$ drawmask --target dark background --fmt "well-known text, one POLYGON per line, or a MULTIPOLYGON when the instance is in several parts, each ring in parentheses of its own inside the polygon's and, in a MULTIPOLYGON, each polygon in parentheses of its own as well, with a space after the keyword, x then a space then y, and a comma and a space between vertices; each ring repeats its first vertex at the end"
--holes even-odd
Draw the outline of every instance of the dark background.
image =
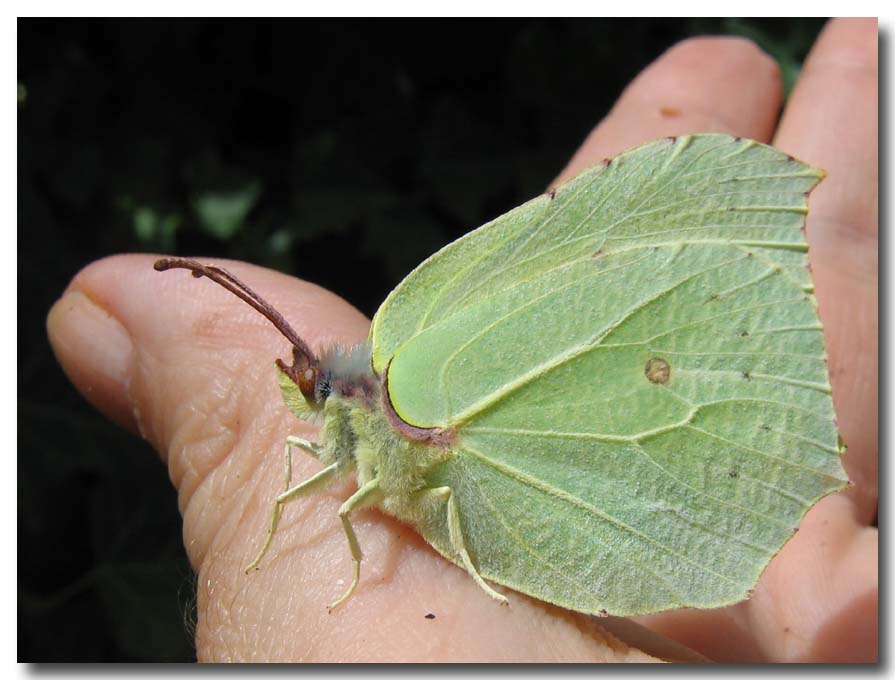
POLYGON ((665 20, 388 21, 18 20, 18 661, 144 661, 193 660, 194 577, 184 554, 176 498, 164 468, 147 444, 116 429, 93 411, 69 384, 52 357, 43 327, 46 312, 78 269, 104 255, 126 251, 151 251, 243 259, 299 275, 337 292, 370 316, 403 275, 438 247, 542 191, 632 78, 670 45, 693 34, 732 34, 749 36, 779 61, 789 88, 823 22, 819 20, 665 20))

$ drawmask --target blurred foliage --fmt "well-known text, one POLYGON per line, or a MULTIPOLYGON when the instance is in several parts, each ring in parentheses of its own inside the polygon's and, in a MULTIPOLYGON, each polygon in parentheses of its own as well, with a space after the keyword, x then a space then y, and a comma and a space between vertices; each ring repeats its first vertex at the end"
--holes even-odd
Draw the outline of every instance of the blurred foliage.
POLYGON ((192 660, 193 577, 183 550, 176 498, 163 467, 146 444, 114 428, 88 407, 55 364, 45 336, 44 316, 76 271, 94 259, 121 251, 148 251, 236 258, 284 270, 335 290, 369 315, 404 274, 443 244, 543 190, 632 77, 670 45, 693 34, 724 33, 748 36, 776 58, 790 87, 822 20, 671 19, 667 20, 386 21, 18 20, 18 655, 20 661, 192 660))

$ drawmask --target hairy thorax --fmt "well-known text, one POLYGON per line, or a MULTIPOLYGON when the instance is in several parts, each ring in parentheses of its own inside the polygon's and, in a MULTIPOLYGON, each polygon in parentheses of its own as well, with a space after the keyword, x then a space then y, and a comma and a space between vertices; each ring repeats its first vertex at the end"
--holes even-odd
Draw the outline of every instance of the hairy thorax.
POLYGON ((325 447, 320 461, 338 461, 343 465, 355 468, 358 486, 362 486, 373 479, 378 479, 383 500, 379 505, 382 510, 404 521, 413 522, 418 520, 420 513, 425 511, 420 504, 420 492, 432 486, 427 480, 439 465, 454 455, 451 449, 411 440, 394 430, 382 409, 378 398, 373 401, 355 396, 348 397, 333 393, 327 401, 324 409, 320 443, 325 447))

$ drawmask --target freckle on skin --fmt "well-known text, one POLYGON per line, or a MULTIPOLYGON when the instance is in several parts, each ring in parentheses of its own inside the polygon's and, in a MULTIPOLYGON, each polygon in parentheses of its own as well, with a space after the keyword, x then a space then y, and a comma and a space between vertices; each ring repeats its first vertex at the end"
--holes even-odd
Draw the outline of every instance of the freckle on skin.
POLYGON ((664 106, 660 108, 660 113, 662 117, 667 118, 675 118, 680 116, 682 112, 679 108, 668 106, 664 106))

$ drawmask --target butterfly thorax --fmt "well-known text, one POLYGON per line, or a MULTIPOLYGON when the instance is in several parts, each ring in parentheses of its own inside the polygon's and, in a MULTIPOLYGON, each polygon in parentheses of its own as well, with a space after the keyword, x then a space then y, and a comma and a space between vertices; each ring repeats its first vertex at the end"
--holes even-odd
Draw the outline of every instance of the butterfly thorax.
POLYGON ((380 488, 379 500, 373 503, 386 512, 406 522, 417 523, 423 513, 428 512, 427 503, 420 503, 421 491, 431 487, 431 477, 436 476, 439 465, 454 455, 453 450, 433 446, 406 438, 392 427, 377 400, 372 403, 363 396, 348 396, 334 391, 325 402, 320 434, 317 443, 321 445, 319 460, 324 466, 336 463, 347 471, 353 470, 360 488, 375 478, 380 488))
POLYGON ((315 392, 319 407, 315 408, 301 395, 295 385, 286 374, 280 373, 280 384, 289 409, 303 419, 320 421, 321 428, 317 443, 321 446, 318 460, 326 466, 336 462, 347 470, 354 469, 360 487, 374 478, 378 480, 384 500, 380 505, 385 511, 407 521, 412 521, 416 513, 413 498, 416 493, 429 486, 428 478, 438 465, 454 455, 450 447, 437 446, 405 436, 390 421, 383 407, 381 378, 371 371, 369 345, 348 347, 336 346, 320 355, 315 392))

